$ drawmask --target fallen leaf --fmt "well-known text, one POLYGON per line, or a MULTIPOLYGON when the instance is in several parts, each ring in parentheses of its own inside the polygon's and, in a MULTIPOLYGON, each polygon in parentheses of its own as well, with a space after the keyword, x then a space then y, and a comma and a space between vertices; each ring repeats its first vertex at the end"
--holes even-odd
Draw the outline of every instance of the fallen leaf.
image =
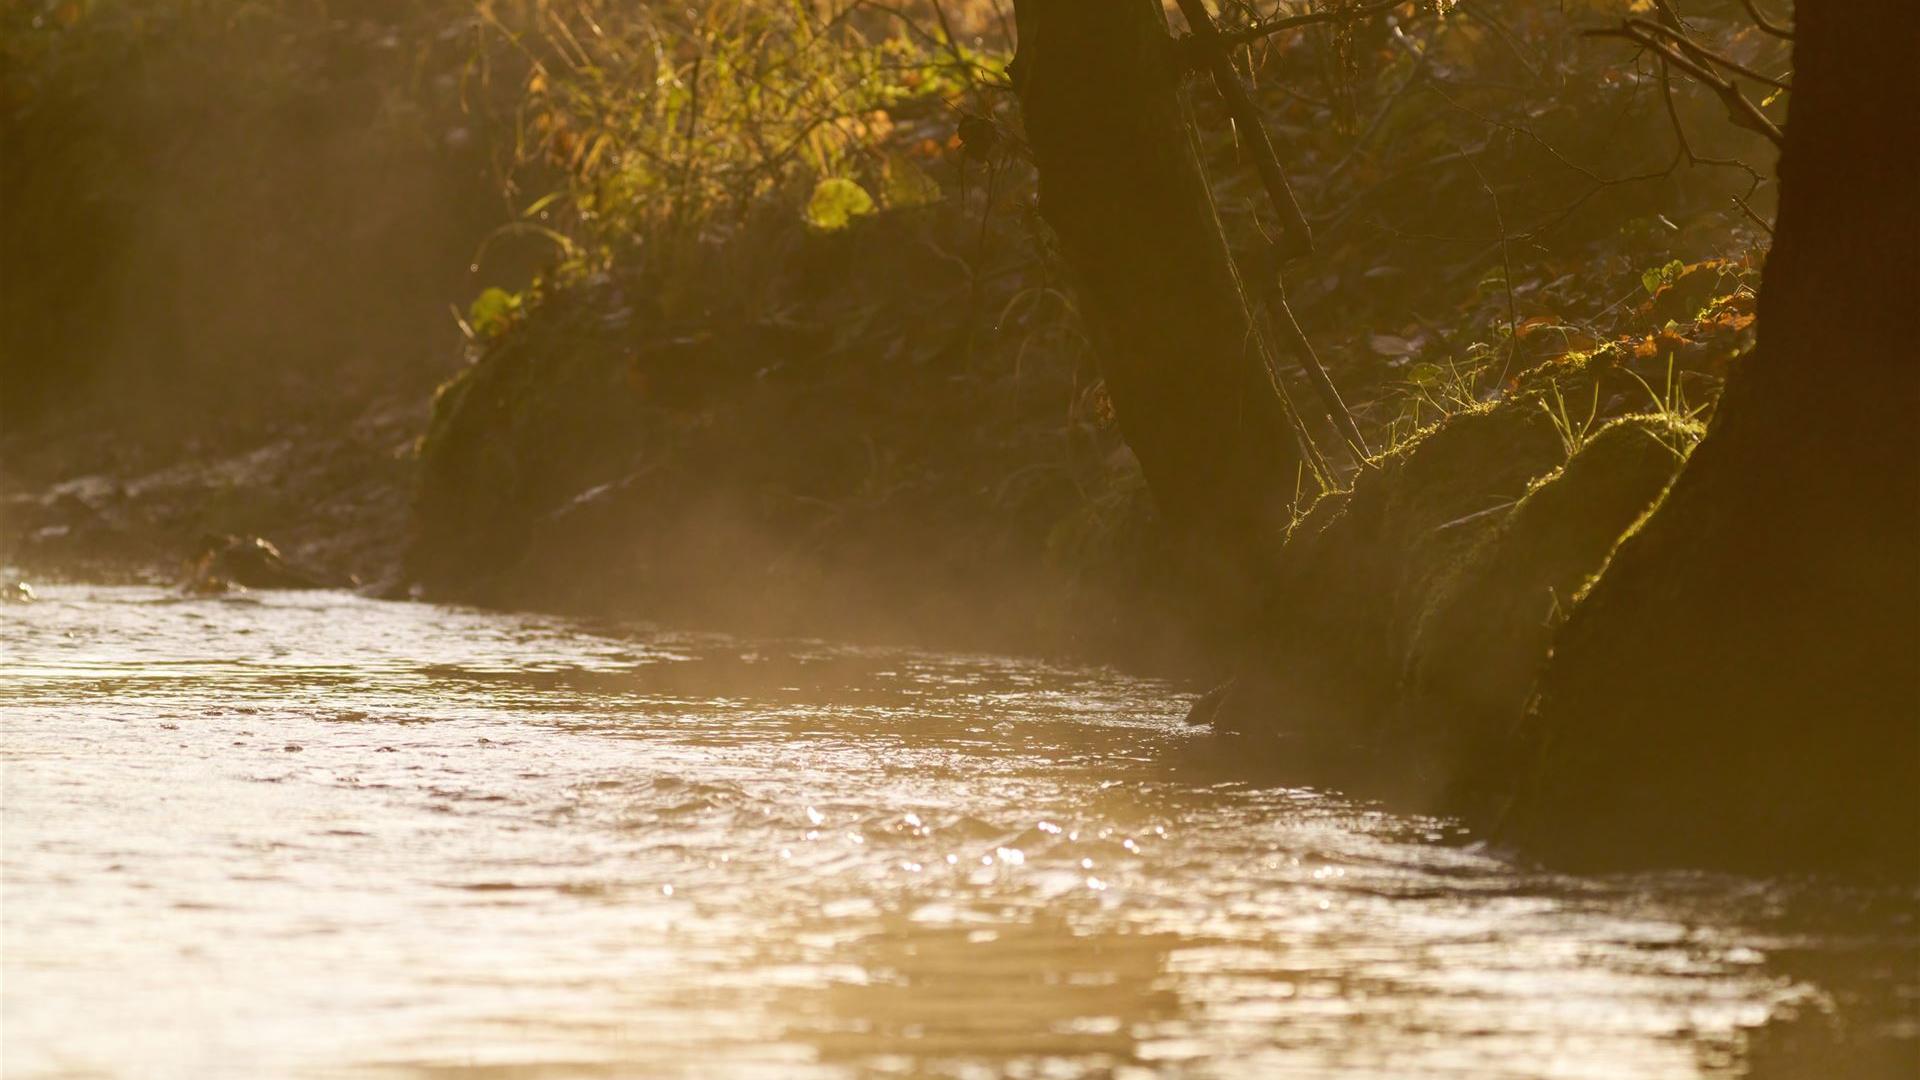
POLYGON ((1401 357, 1411 356, 1418 352, 1418 345, 1406 338, 1387 334, 1374 334, 1369 336, 1369 349, 1380 356, 1401 357))

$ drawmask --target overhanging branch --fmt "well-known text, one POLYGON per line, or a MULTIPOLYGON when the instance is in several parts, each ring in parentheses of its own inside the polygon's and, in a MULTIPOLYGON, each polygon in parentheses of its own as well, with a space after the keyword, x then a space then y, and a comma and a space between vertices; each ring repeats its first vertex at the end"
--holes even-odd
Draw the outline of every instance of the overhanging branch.
POLYGON ((1633 42, 1654 53, 1665 63, 1692 76, 1719 96, 1734 122, 1762 134, 1777 146, 1783 143, 1783 133, 1735 84, 1710 66, 1712 61, 1697 59, 1671 41, 1665 29, 1639 20, 1629 20, 1619 27, 1588 31, 1587 36, 1620 38, 1633 42))
POLYGON ((1788 40, 1793 40, 1794 36, 1792 29, 1772 22, 1759 10, 1756 0, 1742 0, 1743 5, 1757 27, 1764 32, 1776 37, 1788 40))

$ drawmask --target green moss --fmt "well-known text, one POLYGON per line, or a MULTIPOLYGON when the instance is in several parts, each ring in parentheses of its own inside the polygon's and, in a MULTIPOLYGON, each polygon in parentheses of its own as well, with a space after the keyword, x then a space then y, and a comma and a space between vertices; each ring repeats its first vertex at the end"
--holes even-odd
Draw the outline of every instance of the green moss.
POLYGON ((1521 713, 1561 612, 1585 581, 1601 568, 1617 540, 1655 501, 1679 466, 1673 417, 1662 413, 1619 417, 1588 431, 1570 460, 1555 420, 1528 395, 1464 411, 1375 459, 1350 490, 1323 499, 1297 525, 1284 551, 1268 607, 1269 640, 1260 663, 1215 721, 1237 730, 1305 737, 1310 745, 1390 751, 1438 805, 1452 808, 1477 795, 1480 766, 1499 770, 1501 734, 1521 713))
POLYGON ((1617 418, 1590 435, 1574 458, 1533 485, 1528 494, 1479 539, 1442 586, 1434 591, 1413 631, 1403 663, 1405 681, 1388 722, 1388 738, 1419 750, 1445 777, 1451 804, 1479 797, 1481 776, 1493 780, 1512 775, 1502 764, 1512 741, 1505 735, 1522 711, 1550 647, 1553 632, 1587 582, 1601 570, 1619 538, 1657 501, 1681 462, 1665 442, 1667 419, 1655 414, 1617 418))
POLYGON ((1561 464, 1562 446, 1546 416, 1534 408, 1481 406, 1457 414, 1374 459, 1349 490, 1322 498, 1294 528, 1281 555, 1266 607, 1270 662, 1255 674, 1260 682, 1240 697, 1248 712, 1228 711, 1222 719, 1240 729, 1273 729, 1282 722, 1277 714, 1257 712, 1282 701, 1305 706, 1290 710, 1284 725, 1293 732, 1306 725, 1334 739, 1367 738, 1366 727, 1392 704, 1414 633, 1433 597, 1444 591, 1463 558, 1524 497, 1532 480, 1561 464))

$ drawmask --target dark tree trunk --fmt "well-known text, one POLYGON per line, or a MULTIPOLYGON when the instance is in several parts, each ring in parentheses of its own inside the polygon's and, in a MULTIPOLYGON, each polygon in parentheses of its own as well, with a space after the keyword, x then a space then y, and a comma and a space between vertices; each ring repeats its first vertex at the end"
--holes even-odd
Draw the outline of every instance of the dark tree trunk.
POLYGON ((1736 369, 1710 431, 1653 514, 1624 542, 1558 637, 1537 704, 1539 766, 1508 819, 1518 837, 1589 863, 1712 863, 1755 868, 1830 866, 1911 873, 1920 867, 1920 363, 1914 339, 1920 164, 1916 159, 1912 10, 1888 0, 1857 4, 1807 0, 1798 7, 1793 100, 1782 160, 1778 229, 1759 300, 1757 349, 1736 369))
POLYGON ((1198 155, 1162 8, 1156 0, 1017 0, 1020 51, 1012 70, 1039 178, 1041 214, 1059 236, 1123 436, 1139 460, 1163 519, 1184 545, 1201 577, 1223 595, 1248 595, 1247 584, 1285 525, 1301 459, 1285 402, 1259 347, 1198 155))

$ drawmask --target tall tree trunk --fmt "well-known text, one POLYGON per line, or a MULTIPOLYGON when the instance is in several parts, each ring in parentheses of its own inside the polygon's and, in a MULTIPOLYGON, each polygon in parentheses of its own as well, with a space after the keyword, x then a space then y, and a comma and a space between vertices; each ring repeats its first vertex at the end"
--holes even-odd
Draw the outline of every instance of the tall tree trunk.
POLYGON ((1221 596, 1247 596, 1247 583, 1276 544, 1297 487, 1300 457, 1285 401, 1258 343, 1197 151, 1163 10, 1157 0, 1016 0, 1020 52, 1011 68, 1039 177, 1041 213, 1059 238, 1099 355, 1099 363, 1122 433, 1141 464, 1162 517, 1221 596))
POLYGON ((1516 835, 1593 863, 1709 862, 1757 868, 1827 865, 1911 873, 1920 869, 1920 366, 1914 339, 1920 174, 1914 138, 1913 12, 1889 0, 1858 4, 1808 0, 1798 6, 1793 99, 1782 159, 1777 232, 1758 303, 1758 348, 1736 369, 1710 431, 1652 515, 1624 542, 1558 636, 1537 706, 1540 764, 1509 818, 1516 835))

